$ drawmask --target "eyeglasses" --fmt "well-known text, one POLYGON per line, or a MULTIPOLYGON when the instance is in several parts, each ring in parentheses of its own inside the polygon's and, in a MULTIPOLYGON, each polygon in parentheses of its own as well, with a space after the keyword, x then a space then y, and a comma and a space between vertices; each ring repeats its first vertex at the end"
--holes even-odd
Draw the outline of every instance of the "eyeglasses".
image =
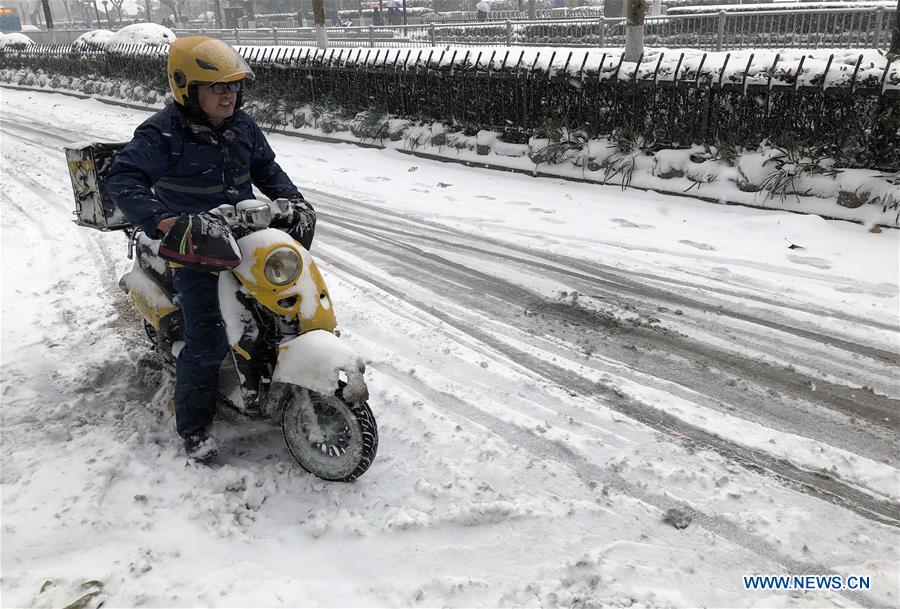
POLYGON ((225 93, 226 91, 231 92, 240 92, 243 86, 243 81, 233 81, 235 82, 219 83, 215 83, 210 85, 210 87, 214 93, 220 95, 225 93))

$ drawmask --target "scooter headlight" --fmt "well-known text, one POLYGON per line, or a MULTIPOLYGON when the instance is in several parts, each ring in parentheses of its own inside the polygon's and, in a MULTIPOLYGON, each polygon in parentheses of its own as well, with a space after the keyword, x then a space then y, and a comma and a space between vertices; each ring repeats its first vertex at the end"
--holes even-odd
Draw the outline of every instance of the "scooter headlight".
POLYGON ((293 250, 289 248, 280 248, 271 253, 267 258, 264 267, 265 275, 268 281, 277 286, 282 286, 291 283, 299 276, 302 266, 302 262, 298 254, 293 250))

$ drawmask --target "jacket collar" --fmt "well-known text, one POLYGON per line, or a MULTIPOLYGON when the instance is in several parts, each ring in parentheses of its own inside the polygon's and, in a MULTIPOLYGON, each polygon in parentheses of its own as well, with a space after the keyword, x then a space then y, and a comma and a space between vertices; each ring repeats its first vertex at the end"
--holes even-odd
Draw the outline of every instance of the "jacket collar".
POLYGON ((203 113, 198 116, 179 104, 174 104, 179 121, 183 127, 187 129, 193 134, 214 139, 221 137, 229 144, 236 140, 239 126, 244 120, 243 110, 238 109, 220 125, 216 127, 212 126, 203 113))
POLYGON ((230 130, 234 131, 243 120, 243 111, 237 108, 232 115, 224 120, 218 127, 214 127, 209 121, 205 114, 201 112, 197 113, 192 112, 184 106, 176 103, 173 103, 180 121, 182 125, 188 128, 194 133, 222 134, 230 130))

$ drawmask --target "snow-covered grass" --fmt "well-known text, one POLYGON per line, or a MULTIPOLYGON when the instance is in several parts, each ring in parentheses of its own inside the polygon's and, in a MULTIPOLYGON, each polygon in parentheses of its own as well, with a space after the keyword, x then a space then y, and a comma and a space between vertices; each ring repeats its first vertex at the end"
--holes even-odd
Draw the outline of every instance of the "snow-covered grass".
POLYGON ((326 484, 294 466, 275 427, 228 416, 217 423, 224 459, 212 469, 186 466, 165 407, 172 381, 148 359, 138 320, 115 283, 128 266, 122 235, 93 232, 71 224, 72 195, 61 144, 78 139, 125 140, 149 113, 53 94, 4 89, 2 111, 2 389, 2 593, 5 606, 60 607, 87 595, 86 606, 354 606, 810 607, 895 606, 898 598, 898 529, 782 483, 719 453, 641 423, 617 410, 618 393, 726 439, 736 452, 751 446, 763 456, 844 480, 866 496, 890 495, 898 478, 895 429, 789 395, 735 372, 735 391, 675 380, 648 362, 683 359, 686 375, 719 383, 720 371, 698 365, 697 354, 643 349, 640 324, 662 325, 661 336, 688 337, 775 372, 799 365, 821 395, 840 382, 860 407, 900 396, 892 357, 899 358, 900 230, 869 233, 864 226, 777 211, 718 206, 686 198, 491 171, 411 157, 396 150, 377 150, 270 136, 279 161, 319 210, 314 251, 334 301, 344 341, 367 354, 372 406, 380 426, 381 449, 373 468, 354 485, 326 484), (824 574, 871 575, 874 588, 863 595, 824 590, 801 593, 744 590, 742 574, 824 574), (614 331, 595 344, 596 327, 551 325, 556 311, 606 310, 614 331), (667 508, 685 506, 694 521, 681 531, 663 521, 667 508), (703 311, 659 299, 658 286, 707 304, 703 311), (744 409, 759 391, 780 415, 744 409), (634 282, 644 291, 629 300, 619 290, 634 282), (604 279, 586 290, 578 281, 589 275, 604 279), (536 372, 559 369, 556 381, 536 372), (881 349, 881 356, 844 349, 881 349))

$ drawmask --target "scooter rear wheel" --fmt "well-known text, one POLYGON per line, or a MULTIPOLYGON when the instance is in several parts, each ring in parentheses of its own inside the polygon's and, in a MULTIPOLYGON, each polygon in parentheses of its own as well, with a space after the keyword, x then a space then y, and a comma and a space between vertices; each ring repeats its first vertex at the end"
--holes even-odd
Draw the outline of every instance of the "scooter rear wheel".
POLYGON ((343 383, 333 396, 329 396, 307 391, 295 392, 284 408, 282 416, 282 428, 285 440, 292 455, 303 468, 320 478, 331 481, 349 482, 355 480, 368 470, 376 455, 378 442, 378 434, 374 416, 366 402, 348 403, 342 396, 343 383), (309 405, 303 404, 308 394, 309 405), (315 422, 309 419, 315 415, 315 422))

